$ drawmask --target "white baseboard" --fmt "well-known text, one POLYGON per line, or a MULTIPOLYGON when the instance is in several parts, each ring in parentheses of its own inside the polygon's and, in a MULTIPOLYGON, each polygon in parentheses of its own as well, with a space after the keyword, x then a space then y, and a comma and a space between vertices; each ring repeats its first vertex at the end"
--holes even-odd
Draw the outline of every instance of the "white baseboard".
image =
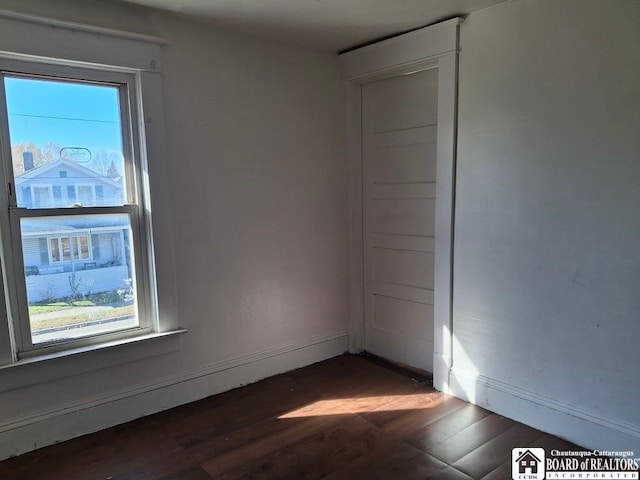
POLYGON ((616 419, 604 417, 596 413, 517 387, 483 376, 453 367, 450 371, 448 386, 449 393, 496 413, 565 439, 585 448, 603 450, 629 450, 640 453, 640 426, 616 419))
POLYGON ((313 338, 271 349, 225 360, 190 372, 160 379, 156 381, 106 395, 83 400, 0 422, 0 460, 79 436, 94 432, 147 415, 188 403, 272 376, 340 355, 347 351, 347 332, 339 332, 334 334, 313 338))

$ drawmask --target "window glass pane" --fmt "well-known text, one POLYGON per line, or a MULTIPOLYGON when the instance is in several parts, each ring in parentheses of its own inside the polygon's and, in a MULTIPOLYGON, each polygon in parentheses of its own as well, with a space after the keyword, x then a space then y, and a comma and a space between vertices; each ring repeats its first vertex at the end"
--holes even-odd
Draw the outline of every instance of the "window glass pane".
POLYGON ((133 250, 131 244, 131 229, 129 216, 125 214, 88 215, 24 218, 20 220, 30 323, 33 343, 39 344, 66 340, 132 328, 139 326, 137 315, 133 250))
POLYGON ((70 261, 71 257, 71 250, 70 246, 69 239, 68 237, 64 237, 60 239, 61 243, 62 253, 62 261, 66 262, 70 261))
POLYGON ((33 202, 38 205, 40 205, 44 208, 45 207, 51 207, 51 197, 49 188, 47 187, 33 186, 33 202))
POLYGON ((92 84, 28 77, 4 76, 9 124, 9 132, 18 206, 26 208, 57 208, 73 206, 106 206, 123 205, 126 200, 123 140, 120 110, 119 90, 117 86, 92 84))
POLYGON ((60 257, 59 244, 59 240, 56 238, 52 238, 54 239, 50 239, 50 249, 51 255, 50 257, 52 262, 58 262, 62 259, 60 257))
POLYGON ((78 238, 76 237, 72 237, 73 241, 73 256, 75 260, 79 259, 79 253, 78 242, 78 238))
POLYGON ((93 189, 91 186, 87 186, 83 185, 77 187, 78 191, 78 200, 81 204, 83 206, 91 205, 95 205, 95 200, 93 194, 93 189))
POLYGON ((90 258, 89 247, 89 237, 85 235, 78 237, 79 243, 79 258, 81 259, 85 259, 85 260, 90 258))
MULTIPOLYGON (((29 187, 22 186, 20 190, 21 196, 22 201, 21 199, 22 206, 26 207, 27 208, 31 208, 32 203, 31 192, 31 188, 29 187)), ((20 194, 17 195, 20 196, 20 194)))

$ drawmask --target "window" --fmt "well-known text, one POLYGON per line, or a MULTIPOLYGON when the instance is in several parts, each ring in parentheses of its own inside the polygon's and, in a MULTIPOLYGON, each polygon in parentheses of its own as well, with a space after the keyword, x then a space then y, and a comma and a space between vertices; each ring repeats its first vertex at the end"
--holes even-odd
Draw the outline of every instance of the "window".
POLYGON ((49 238, 49 245, 50 259, 52 263, 69 262, 72 260, 90 260, 91 256, 91 251, 89 246, 90 240, 89 235, 81 235, 77 236, 49 238))
POLYGON ((30 206, 36 205, 45 208, 51 206, 52 190, 50 186, 32 186, 32 196, 33 202, 30 206))
POLYGON ((16 283, 7 285, 13 318, 14 342, 18 358, 150 333, 156 324, 153 302, 154 273, 150 256, 151 241, 146 207, 147 193, 141 180, 140 137, 137 128, 138 83, 133 73, 5 59, 0 59, 1 80, 0 85, 0 120, 2 127, 3 159, 6 184, 10 185, 6 207, 1 213, 10 232, 5 235, 3 257, 9 277, 16 283))
POLYGON ((91 185, 79 185, 76 187, 78 192, 77 196, 79 203, 83 206, 89 206, 95 204, 94 196, 94 187, 91 185))
POLYGON ((54 375, 68 376, 86 370, 88 365, 113 365, 159 354, 179 348, 181 329, 178 324, 172 218, 164 213, 171 210, 172 196, 166 194, 170 181, 163 107, 162 38, 49 20, 42 18, 1 16, 0 23, 0 121, 0 270, 0 364, 3 373, 0 390, 53 380, 54 375), (20 124, 29 124, 33 132, 42 133, 45 120, 32 111, 12 107, 12 132, 8 113, 10 105, 28 108, 44 105, 49 109, 41 117, 58 117, 60 128, 50 130, 70 136, 55 135, 52 145, 35 142, 40 151, 26 144, 22 151, 11 146, 20 143, 20 124), (30 96, 31 102, 13 102, 7 95, 7 82, 27 80, 17 87, 39 83, 51 88, 66 86, 76 92, 52 111, 52 95, 30 96), (69 262, 52 262, 50 239, 57 238, 60 250, 63 238, 86 236, 89 241, 76 250, 69 239, 69 262), (72 323, 63 336, 57 328, 49 335, 40 315, 48 310, 57 317, 74 308, 86 321, 67 315, 66 320, 72 323), (32 186, 51 186, 51 206, 35 206, 32 186), (94 205, 80 204, 78 186, 94 185, 94 205), (97 95, 111 106, 109 115, 98 114, 97 95), (65 305, 43 302, 66 294, 65 305), (73 293, 84 296, 70 307, 68 300, 73 293), (121 147, 113 146, 113 139, 121 138, 121 147), (98 293, 108 282, 112 282, 105 292, 98 293), (20 374, 27 363, 28 375, 20 374), (85 110, 71 111, 80 104, 85 110), (51 360, 57 368, 46 368, 51 360), (79 260, 70 255, 78 250, 79 260), (100 144, 96 139, 110 139, 100 144), (90 94, 82 98, 81 90, 90 94))

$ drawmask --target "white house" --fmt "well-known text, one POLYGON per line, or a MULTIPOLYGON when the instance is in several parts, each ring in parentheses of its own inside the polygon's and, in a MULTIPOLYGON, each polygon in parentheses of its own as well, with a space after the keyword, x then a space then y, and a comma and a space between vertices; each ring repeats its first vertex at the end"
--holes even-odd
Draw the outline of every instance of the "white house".
MULTIPOLYGON (((37 168, 27 169, 15 179, 17 202, 18 206, 29 208, 53 208, 70 207, 76 205, 87 206, 118 205, 124 202, 120 177, 113 179, 99 174, 95 171, 77 163, 60 159, 53 162, 37 168)), ((25 167, 34 165, 25 160, 25 167)))
POLYGON ((127 287, 131 279, 129 243, 130 230, 126 220, 118 216, 98 217, 71 216, 52 219, 29 219, 22 221, 22 241, 28 299, 30 303, 42 301, 53 301, 79 294, 83 295, 121 290, 127 287), (70 275, 74 276, 70 282, 70 275))
MULTIPOLYGON (((28 299, 30 303, 48 300, 59 300, 73 295, 108 292, 125 288, 130 277, 129 226, 126 218, 113 216, 71 216, 48 218, 30 218, 22 221, 22 242, 28 299), (71 273, 74 279, 69 280, 71 273)), ((98 206, 123 204, 123 196, 120 179, 111 179, 79 164, 61 159, 37 168, 28 168, 33 165, 27 154, 25 161, 26 171, 15 179, 18 206, 29 208, 60 208, 78 206, 98 206)))

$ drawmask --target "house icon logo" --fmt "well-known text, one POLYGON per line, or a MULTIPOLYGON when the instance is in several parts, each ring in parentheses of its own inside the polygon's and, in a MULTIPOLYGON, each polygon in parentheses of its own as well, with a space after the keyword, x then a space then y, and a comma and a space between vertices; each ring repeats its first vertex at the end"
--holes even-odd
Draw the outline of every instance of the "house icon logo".
POLYGON ((545 480, 545 452, 543 448, 514 448, 512 451, 512 476, 513 480, 545 480))

